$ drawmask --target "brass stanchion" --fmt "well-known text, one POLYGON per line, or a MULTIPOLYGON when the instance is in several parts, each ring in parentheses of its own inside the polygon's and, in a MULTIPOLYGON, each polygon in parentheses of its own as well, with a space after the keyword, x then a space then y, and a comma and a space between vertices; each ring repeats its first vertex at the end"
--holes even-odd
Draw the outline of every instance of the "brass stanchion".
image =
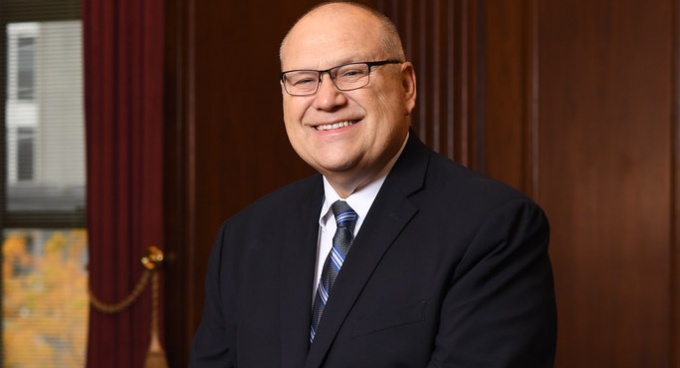
POLYGON ((105 303, 100 300, 89 290, 89 298, 91 303, 94 308, 104 313, 111 314, 116 314, 129 307, 137 300, 145 288, 151 275, 152 281, 152 307, 150 333, 151 340, 145 361, 145 368, 168 368, 168 365, 164 350, 161 345, 158 330, 159 290, 159 277, 158 270, 162 264, 164 259, 163 252, 155 246, 151 246, 141 260, 145 270, 131 293, 120 302, 112 304, 105 303))
POLYGON ((168 365, 164 350, 161 345, 158 330, 158 310, 159 288, 159 277, 157 268, 162 265, 163 259, 163 254, 161 250, 152 246, 146 256, 142 258, 142 262, 147 269, 153 273, 152 282, 152 307, 151 330, 151 340, 145 363, 145 368, 168 368, 168 365))

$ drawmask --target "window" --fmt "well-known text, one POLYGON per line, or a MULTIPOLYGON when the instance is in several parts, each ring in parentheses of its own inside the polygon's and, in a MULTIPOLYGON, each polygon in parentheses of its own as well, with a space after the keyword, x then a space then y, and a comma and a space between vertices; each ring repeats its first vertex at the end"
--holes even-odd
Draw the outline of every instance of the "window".
POLYGON ((85 227, 85 155, 82 68, 82 35, 79 0, 0 0, 0 85, 0 176, 0 229, 3 257, 1 277, 3 289, 0 299, 3 308, 2 335, 0 342, 2 349, 1 367, 84 367, 89 303, 87 296, 87 235, 85 227))
POLYGON ((17 159, 16 166, 17 170, 16 174, 18 182, 32 181, 34 177, 34 135, 35 129, 31 127, 17 127, 16 142, 16 146, 17 150, 16 155, 17 159))
POLYGON ((35 37, 31 36, 20 36, 16 37, 17 59, 16 77, 17 83, 16 91, 18 100, 33 100, 34 96, 34 75, 35 67, 34 63, 35 51, 35 37))

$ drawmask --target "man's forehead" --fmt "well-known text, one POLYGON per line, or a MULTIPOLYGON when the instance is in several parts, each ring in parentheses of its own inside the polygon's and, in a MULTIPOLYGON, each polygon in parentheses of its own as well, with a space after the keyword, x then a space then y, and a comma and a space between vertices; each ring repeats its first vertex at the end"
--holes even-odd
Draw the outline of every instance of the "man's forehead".
POLYGON ((371 27, 365 23, 355 24, 348 26, 338 19, 334 19, 327 22, 300 22, 289 34, 282 50, 282 65, 284 69, 299 68, 329 68, 343 63, 357 61, 365 61, 372 57, 379 52, 380 44, 376 27, 371 27))
POLYGON ((357 43, 345 41, 341 43, 309 43, 301 45, 290 44, 291 47, 284 51, 282 62, 282 66, 284 70, 297 69, 302 69, 325 70, 340 65, 353 62, 370 61, 378 57, 378 50, 374 47, 367 47, 366 43, 357 42, 357 43))

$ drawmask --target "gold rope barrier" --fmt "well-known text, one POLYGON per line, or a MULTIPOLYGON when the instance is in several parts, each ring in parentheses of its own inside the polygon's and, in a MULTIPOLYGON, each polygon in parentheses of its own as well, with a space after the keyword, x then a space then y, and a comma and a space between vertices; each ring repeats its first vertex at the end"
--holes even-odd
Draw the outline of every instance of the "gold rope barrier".
POLYGON ((94 295, 91 290, 88 290, 90 301, 93 307, 101 312, 108 314, 116 314, 131 306, 134 303, 144 290, 148 282, 151 272, 150 270, 145 270, 131 293, 121 301, 117 303, 109 304, 103 302, 94 295))
POLYGON ((141 262, 145 268, 144 272, 130 294, 121 301, 117 303, 109 304, 103 302, 94 295, 90 289, 88 292, 90 302, 94 308, 101 312, 108 314, 116 314, 131 306, 139 297, 146 287, 151 276, 152 278, 152 302, 151 323, 150 330, 151 340, 145 361, 145 368, 168 368, 167 360, 165 356, 165 352, 161 346, 158 331, 159 287, 159 273, 157 272, 163 262, 164 258, 163 252, 155 246, 151 246, 147 251, 146 255, 142 257, 141 262))

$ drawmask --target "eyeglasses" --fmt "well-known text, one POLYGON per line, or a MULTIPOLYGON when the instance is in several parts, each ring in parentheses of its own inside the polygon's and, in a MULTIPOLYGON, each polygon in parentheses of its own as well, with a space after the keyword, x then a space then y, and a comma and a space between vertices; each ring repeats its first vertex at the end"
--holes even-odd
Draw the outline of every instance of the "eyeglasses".
POLYGON ((332 82, 339 91, 349 91, 359 89, 368 85, 370 77, 371 67, 389 64, 400 64, 404 62, 392 59, 388 60, 369 62, 359 62, 346 64, 338 66, 325 70, 294 70, 282 72, 281 77, 285 91, 292 96, 307 96, 315 94, 318 90, 320 84, 324 73, 328 73, 332 82))

